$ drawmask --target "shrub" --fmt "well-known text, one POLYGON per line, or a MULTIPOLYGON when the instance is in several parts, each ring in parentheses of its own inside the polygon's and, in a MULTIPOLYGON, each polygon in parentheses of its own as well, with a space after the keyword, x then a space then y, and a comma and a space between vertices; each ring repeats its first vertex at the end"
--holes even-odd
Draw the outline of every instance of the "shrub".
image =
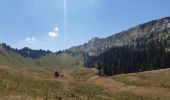
POLYGON ((58 71, 56 71, 54 75, 56 76, 54 77, 59 77, 60 75, 58 71))

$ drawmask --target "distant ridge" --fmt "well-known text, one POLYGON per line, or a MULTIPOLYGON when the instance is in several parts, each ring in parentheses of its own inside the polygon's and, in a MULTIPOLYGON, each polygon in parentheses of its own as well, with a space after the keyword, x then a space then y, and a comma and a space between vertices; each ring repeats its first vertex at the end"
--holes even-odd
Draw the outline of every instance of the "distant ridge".
POLYGON ((80 61, 78 57, 74 57, 68 54, 63 52, 61 53, 59 52, 55 53, 48 50, 34 50, 27 47, 26 47, 22 49, 16 49, 12 48, 8 45, 4 43, 1 43, 0 46, 0 65, 6 66, 19 67, 52 67, 70 67, 74 66, 77 62, 81 63, 82 62, 80 58, 80 61))
POLYGON ((31 49, 27 47, 25 47, 21 49, 16 49, 12 48, 8 45, 4 43, 1 43, 0 45, 2 45, 5 50, 10 51, 10 50, 19 54, 22 56, 27 58, 27 57, 35 59, 35 58, 39 58, 43 56, 47 56, 45 55, 52 53, 51 51, 47 50, 40 50, 42 49, 37 50, 31 49))

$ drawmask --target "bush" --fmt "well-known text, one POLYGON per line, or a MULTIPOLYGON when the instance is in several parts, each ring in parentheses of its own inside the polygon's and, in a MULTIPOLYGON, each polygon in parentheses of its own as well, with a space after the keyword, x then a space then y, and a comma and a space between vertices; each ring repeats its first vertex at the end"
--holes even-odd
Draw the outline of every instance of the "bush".
POLYGON ((64 75, 62 74, 59 76, 64 77, 64 75))
POLYGON ((60 75, 58 71, 55 72, 55 77, 59 77, 60 75))

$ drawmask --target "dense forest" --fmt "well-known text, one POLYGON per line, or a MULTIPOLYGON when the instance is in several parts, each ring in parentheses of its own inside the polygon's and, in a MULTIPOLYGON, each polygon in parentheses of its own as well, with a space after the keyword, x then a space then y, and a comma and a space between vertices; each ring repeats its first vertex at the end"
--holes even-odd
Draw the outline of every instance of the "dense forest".
POLYGON ((114 47, 109 50, 108 51, 103 53, 98 56, 92 56, 88 58, 90 59, 86 59, 85 64, 85 66, 96 67, 100 70, 100 75, 106 75, 121 74, 125 73, 138 72, 142 71, 158 69, 162 68, 166 68, 170 66, 170 52, 167 50, 166 50, 164 46, 165 46, 167 41, 153 40, 155 41, 149 41, 148 43, 144 43, 144 41, 139 42, 134 46, 135 45, 128 46, 124 46, 114 47))

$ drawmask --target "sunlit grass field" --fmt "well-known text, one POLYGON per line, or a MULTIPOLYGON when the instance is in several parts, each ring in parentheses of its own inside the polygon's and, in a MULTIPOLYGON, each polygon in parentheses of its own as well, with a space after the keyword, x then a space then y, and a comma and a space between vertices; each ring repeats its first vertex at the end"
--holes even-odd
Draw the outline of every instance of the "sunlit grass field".
POLYGON ((55 68, 49 67, 51 68, 45 67, 38 68, 30 67, 10 67, 0 66, 0 100, 170 100, 170 86, 169 88, 170 81, 169 74, 170 76, 170 70, 168 69, 138 73, 126 74, 122 75, 118 75, 110 77, 101 77, 97 76, 97 69, 89 69, 80 67, 60 68, 62 67, 55 68), (57 70, 62 76, 58 77, 55 77, 54 74, 57 70))

